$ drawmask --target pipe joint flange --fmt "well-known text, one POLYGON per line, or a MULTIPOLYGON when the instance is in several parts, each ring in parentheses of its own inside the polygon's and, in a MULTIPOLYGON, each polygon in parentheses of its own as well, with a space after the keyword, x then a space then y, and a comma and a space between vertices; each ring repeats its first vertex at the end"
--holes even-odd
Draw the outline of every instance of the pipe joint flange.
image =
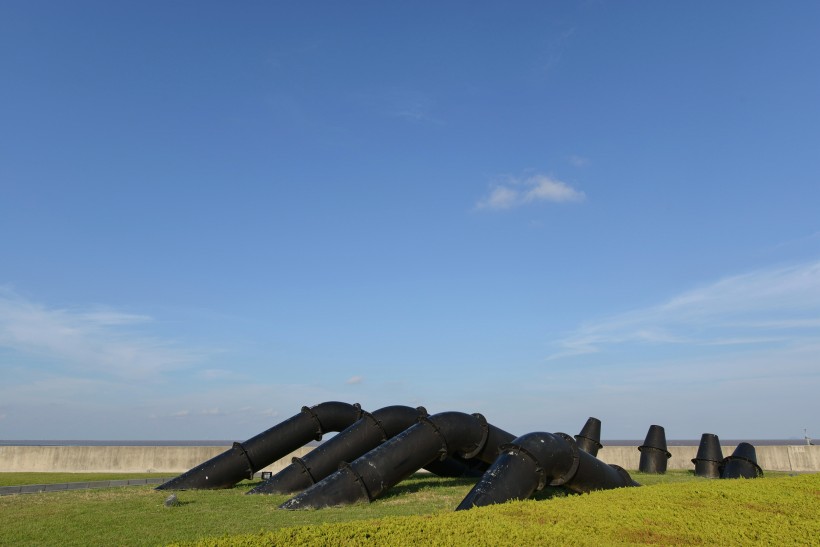
POLYGON ((551 486, 560 486, 564 484, 574 477, 578 469, 580 460, 579 451, 575 439, 569 435, 561 432, 554 433, 554 435, 562 438, 571 446, 573 461, 568 470, 561 476, 553 479, 549 484, 551 486))
POLYGON ((597 440, 580 434, 575 436, 576 441, 577 440, 584 439, 590 441, 596 445, 599 450, 603 448, 603 445, 597 440))
POLYGON ((755 469, 757 476, 763 476, 763 471, 757 462, 749 458, 742 456, 738 456, 732 455, 723 459, 720 463, 721 468, 725 468, 726 465, 733 460, 741 460, 746 462, 752 465, 755 469))
POLYGON ((371 502, 374 500, 367 488, 365 484, 364 480, 349 463, 342 461, 344 462, 340 462, 338 469, 342 472, 346 472, 352 475, 354 482, 359 485, 366 498, 371 502))
POLYGON ((717 463, 719 464, 723 462, 725 458, 720 460, 709 458, 694 458, 690 460, 693 464, 697 464, 699 462, 710 462, 717 463))
POLYGON ((319 441, 322 439, 323 431, 321 422, 318 417, 316 413, 310 407, 304 406, 301 409, 302 412, 307 413, 315 424, 316 431, 314 436, 314 440, 319 441))
POLYGON ((388 438, 387 433, 382 424, 377 418, 370 413, 362 410, 361 414, 361 418, 367 419, 374 424, 376 428, 380 431, 381 435, 381 442, 385 442, 388 438))
POLYGON ((310 480, 313 485, 317 482, 315 478, 312 474, 309 467, 302 458, 294 457, 291 460, 292 465, 298 466, 301 473, 306 475, 310 480))
POLYGON ((361 405, 358 403, 354 403, 351 405, 357 412, 357 420, 362 418, 365 413, 362 409, 361 405))
POLYGON ((534 454, 519 444, 511 443, 506 443, 499 446, 500 453, 506 452, 508 454, 513 453, 517 455, 521 455, 531 460, 535 466, 535 472, 538 478, 538 483, 536 487, 536 491, 542 490, 546 484, 546 473, 539 460, 534 454))
POLYGON ((232 446, 232 450, 241 454, 244 458, 248 465, 247 471, 249 479, 252 479, 256 468, 247 452, 244 447, 242 443, 234 442, 232 446))
POLYGON ((471 459, 478 455, 484 448, 489 437, 489 425, 485 417, 479 413, 474 413, 471 415, 478 420, 481 426, 483 431, 481 440, 477 443, 475 448, 469 452, 463 452, 459 455, 465 459, 471 459))
POLYGON ((421 416, 417 419, 419 423, 423 423, 430 426, 433 430, 441 442, 441 447, 438 452, 439 456, 438 457, 439 461, 444 461, 448 457, 449 453, 446 437, 444 435, 430 418, 426 416, 421 416))
POLYGON ((638 451, 643 453, 644 449, 655 450, 659 452, 665 453, 667 459, 671 458, 672 456, 671 452, 668 451, 668 449, 661 448, 653 446, 645 445, 640 445, 642 446, 638 446, 638 451))

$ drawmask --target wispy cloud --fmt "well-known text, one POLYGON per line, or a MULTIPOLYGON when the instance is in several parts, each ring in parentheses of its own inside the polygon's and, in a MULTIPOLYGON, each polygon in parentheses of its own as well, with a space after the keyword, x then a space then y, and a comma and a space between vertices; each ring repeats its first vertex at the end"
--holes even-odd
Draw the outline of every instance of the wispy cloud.
POLYGON ((763 270, 725 278, 716 282, 681 294, 659 305, 624 313, 582 326, 558 342, 558 350, 548 358, 553 359, 574 355, 595 353, 626 344, 672 344, 691 346, 743 346, 781 344, 815 343, 820 332, 820 266, 820 261, 790 266, 763 270))
POLYGON ((429 105, 421 103, 404 105, 404 107, 395 109, 390 113, 394 117, 399 118, 412 123, 420 123, 438 125, 443 125, 443 121, 437 118, 431 113, 431 109, 429 105))
POLYGON ((400 120, 404 122, 416 125, 427 125, 438 126, 445 125, 445 121, 438 116, 435 96, 424 90, 408 88, 404 86, 380 86, 365 91, 361 91, 350 95, 350 99, 363 109, 377 113, 381 116, 400 120))
POLYGON ((365 379, 361 376, 355 375, 357 376, 353 376, 346 380, 345 384, 352 385, 361 384, 364 380, 365 379))
POLYGON ((170 341, 142 334, 137 327, 151 324, 151 318, 144 315, 131 314, 109 309, 74 309, 52 308, 29 300, 9 289, 0 287, 0 347, 10 349, 21 354, 44 357, 61 366, 77 371, 103 372, 119 378, 142 378, 164 371, 182 367, 196 360, 197 356, 193 350, 181 348, 170 341))
POLYGON ((535 175, 524 178, 517 178, 509 177, 500 182, 493 185, 488 194, 477 202, 476 209, 481 210, 506 210, 537 202, 551 202, 558 203, 583 201, 585 197, 584 193, 573 188, 568 184, 555 178, 545 175, 535 175))

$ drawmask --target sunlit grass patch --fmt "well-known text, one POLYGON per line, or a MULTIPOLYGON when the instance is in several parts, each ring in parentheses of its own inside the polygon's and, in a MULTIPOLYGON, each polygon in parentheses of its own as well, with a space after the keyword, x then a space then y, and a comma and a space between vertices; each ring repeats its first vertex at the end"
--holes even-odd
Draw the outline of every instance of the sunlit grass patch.
POLYGON ((449 511, 431 515, 387 518, 338 524, 288 528, 267 533, 206 539, 196 542, 198 546, 225 545, 394 545, 398 543, 409 545, 609 545, 636 544, 685 545, 813 545, 820 536, 820 517, 817 500, 820 489, 820 475, 749 480, 674 480, 664 483, 660 476, 655 486, 604 491, 578 496, 554 497, 547 501, 527 500, 455 513, 449 511))
MULTIPOLYGON (((705 480, 683 471, 664 475, 645 476, 648 486, 569 496, 559 489, 539 493, 535 499, 458 512, 453 511, 474 484, 472 480, 439 478, 428 474, 418 474, 389 490, 386 496, 371 503, 323 510, 287 511, 277 509, 289 495, 244 495, 256 482, 248 481, 228 490, 177 492, 180 505, 166 508, 163 503, 171 492, 153 490, 151 486, 31 494, 0 497, 1 545, 160 545, 173 544, 226 545, 382 545, 410 544, 431 545, 488 545, 507 544, 554 545, 681 544, 812 544, 819 536, 820 475, 772 476, 751 480, 705 480)), ((633 474, 640 481, 644 476, 633 474)))
POLYGON ((52 484, 65 483, 129 479, 158 478, 169 477, 173 474, 165 473, 48 473, 26 472, 8 472, 4 473, 0 473, 0 486, 15 486, 33 484, 52 484))

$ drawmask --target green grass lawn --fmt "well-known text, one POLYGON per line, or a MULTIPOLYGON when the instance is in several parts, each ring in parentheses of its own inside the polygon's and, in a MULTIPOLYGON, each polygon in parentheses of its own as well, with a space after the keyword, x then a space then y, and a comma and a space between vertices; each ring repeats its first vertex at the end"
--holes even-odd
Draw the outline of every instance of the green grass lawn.
POLYGON ((49 484, 114 480, 129 479, 154 478, 173 477, 172 473, 45 473, 23 472, 17 472, 13 473, 0 473, 0 487, 5 486, 13 486, 35 484, 49 484))
POLYGON ((670 472, 665 475, 632 474, 644 487, 566 496, 560 491, 541 492, 534 501, 516 502, 462 512, 452 512, 474 483, 469 480, 440 478, 419 473, 388 491, 386 496, 370 504, 313 511, 284 511, 276 509, 288 496, 243 495, 254 482, 247 481, 230 490, 178 492, 179 506, 168 508, 162 503, 170 493, 143 486, 5 496, 0 498, 0 545, 163 545, 173 543, 211 545, 292 545, 421 544, 426 545, 567 544, 736 544, 816 544, 820 533, 820 474, 795 476, 767 473, 765 478, 752 480, 708 480, 695 477, 691 472, 670 472))

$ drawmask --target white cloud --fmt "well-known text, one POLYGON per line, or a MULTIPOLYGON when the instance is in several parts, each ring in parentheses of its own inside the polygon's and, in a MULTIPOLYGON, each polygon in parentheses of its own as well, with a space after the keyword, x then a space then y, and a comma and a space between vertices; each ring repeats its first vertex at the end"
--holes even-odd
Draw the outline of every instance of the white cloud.
POLYGON ((565 183, 545 176, 537 176, 526 180, 525 184, 532 187, 523 195, 526 202, 541 201, 564 202, 573 201, 579 201, 584 199, 584 194, 572 188, 565 183))
POLYGON ((206 380, 223 380, 231 377, 235 375, 232 371, 224 369, 205 369, 200 372, 200 377, 206 380))
POLYGON ((349 378, 345 383, 349 385, 361 384, 363 382, 364 378, 361 376, 356 375, 349 378))
POLYGON ((193 351, 181 348, 169 341, 139 333, 136 326, 151 323, 151 317, 119 312, 107 309, 76 310, 52 308, 28 300, 6 288, 0 288, 0 347, 10 349, 21 354, 46 358, 62 366, 78 371, 102 372, 124 378, 141 378, 184 366, 196 360, 197 356, 193 351))
POLYGON ((543 201, 556 203, 575 202, 583 201, 585 197, 584 193, 573 188, 565 182, 546 175, 534 175, 526 178, 508 178, 492 187, 488 195, 476 204, 476 209, 483 210, 503 210, 543 201))
POLYGON ((581 354, 595 353, 623 344, 676 344, 680 346, 745 346, 771 344, 793 345, 813 342, 820 333, 820 261, 786 267, 756 271, 723 279, 709 285, 685 292, 662 304, 621 314, 582 326, 573 333, 559 341, 560 350, 551 355, 551 359, 581 354))
POLYGON ((272 408, 268 408, 258 412, 258 416, 266 418, 274 418, 280 415, 280 413, 272 408))

